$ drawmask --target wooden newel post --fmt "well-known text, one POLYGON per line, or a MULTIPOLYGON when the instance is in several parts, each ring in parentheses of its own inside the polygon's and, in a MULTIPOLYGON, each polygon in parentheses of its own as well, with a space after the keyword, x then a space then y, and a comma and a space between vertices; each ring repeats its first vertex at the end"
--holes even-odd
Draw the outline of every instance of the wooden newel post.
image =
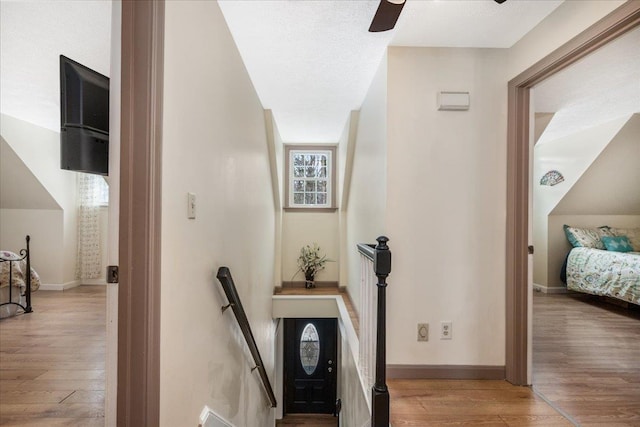
POLYGON ((376 239, 378 243, 375 249, 374 270, 378 280, 377 285, 378 289, 377 312, 377 329, 376 336, 377 340, 376 349, 376 372, 375 383, 372 389, 372 427, 388 427, 390 418, 390 402, 388 390, 386 382, 386 280, 391 270, 391 253, 387 244, 389 240, 386 236, 381 236, 376 239))

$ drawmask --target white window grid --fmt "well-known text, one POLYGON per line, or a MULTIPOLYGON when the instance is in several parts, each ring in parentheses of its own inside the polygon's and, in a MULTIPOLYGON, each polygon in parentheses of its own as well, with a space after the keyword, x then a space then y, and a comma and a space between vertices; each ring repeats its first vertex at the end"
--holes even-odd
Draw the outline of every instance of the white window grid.
POLYGON ((331 186, 332 178, 332 165, 331 150, 308 150, 301 149, 297 150, 290 150, 289 155, 289 206, 301 208, 327 208, 332 206, 332 190, 331 186))

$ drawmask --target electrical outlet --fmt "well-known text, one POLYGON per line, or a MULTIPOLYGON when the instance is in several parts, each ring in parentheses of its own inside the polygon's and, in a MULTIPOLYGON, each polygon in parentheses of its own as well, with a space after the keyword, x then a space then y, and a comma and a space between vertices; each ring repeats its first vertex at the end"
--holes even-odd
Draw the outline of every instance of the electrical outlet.
POLYGON ((417 328, 417 341, 428 341, 429 329, 429 324, 427 323, 418 323, 417 328))
POLYGON ((452 321, 443 321, 441 322, 440 323, 440 339, 443 340, 451 340, 452 338, 452 321))

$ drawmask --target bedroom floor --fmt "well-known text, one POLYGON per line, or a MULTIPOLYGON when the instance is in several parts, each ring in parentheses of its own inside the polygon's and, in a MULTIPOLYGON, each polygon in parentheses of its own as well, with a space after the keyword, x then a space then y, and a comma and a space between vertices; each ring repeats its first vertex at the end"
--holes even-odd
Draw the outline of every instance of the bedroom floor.
POLYGON ((640 426, 640 311, 622 308, 585 294, 561 294, 557 295, 534 293, 533 348, 533 389, 581 426, 625 427, 640 426))
POLYGON ((37 291, 32 296, 33 313, 0 320, 0 426, 104 426, 105 333, 106 286, 81 286, 63 292, 55 291, 37 291))

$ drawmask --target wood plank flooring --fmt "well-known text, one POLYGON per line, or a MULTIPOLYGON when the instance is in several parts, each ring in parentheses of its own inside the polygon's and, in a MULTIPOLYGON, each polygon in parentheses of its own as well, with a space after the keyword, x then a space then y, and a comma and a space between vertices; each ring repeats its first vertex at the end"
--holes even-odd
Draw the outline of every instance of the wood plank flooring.
POLYGON ((556 411, 529 388, 514 386, 504 381, 475 380, 471 381, 461 380, 387 380, 391 401, 391 423, 394 427, 407 426, 453 426, 470 425, 493 426, 512 426, 571 427, 572 423, 556 411))
POLYGON ((36 291, 32 297, 34 312, 0 320, 0 426, 103 426, 104 422, 106 303, 106 286, 82 286, 62 292, 56 291, 36 291))
POLYGON ((534 299, 533 344, 533 384, 535 390, 583 426, 623 427, 640 426, 640 312, 615 306, 585 294, 566 294, 556 295, 535 293, 534 299))
POLYGON ((331 415, 319 414, 290 414, 285 416, 282 420, 276 420, 276 426, 299 427, 338 427, 338 418, 331 415))
MULTIPOLYGON (((0 320, 0 425, 8 426, 103 426, 104 419, 105 288, 84 286, 64 292, 40 291, 34 293, 34 313, 0 320)), ((548 295, 535 294, 534 302, 534 385, 536 390, 583 426, 627 427, 640 425, 640 313, 601 303, 586 296, 548 295)), ((391 419, 394 426, 441 426, 464 425, 506 426, 571 426, 570 422, 527 387, 516 387, 501 381, 388 380, 391 399, 391 419)))

